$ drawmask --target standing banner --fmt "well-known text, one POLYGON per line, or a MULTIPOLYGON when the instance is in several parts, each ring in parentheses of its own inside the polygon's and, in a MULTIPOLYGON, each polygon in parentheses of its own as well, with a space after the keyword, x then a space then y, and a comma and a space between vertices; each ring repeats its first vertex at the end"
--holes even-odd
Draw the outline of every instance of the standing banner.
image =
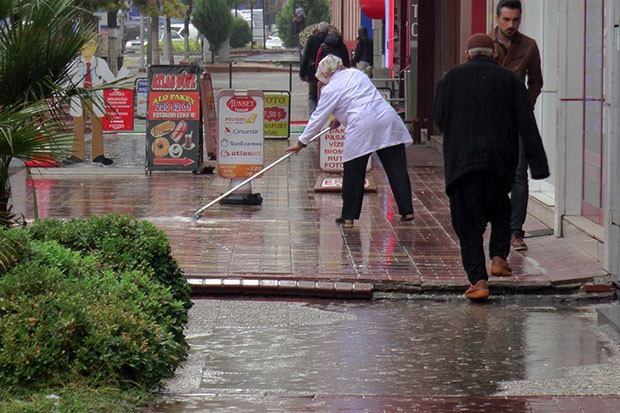
POLYGON ((104 101, 106 102, 106 113, 102 120, 102 127, 103 131, 133 131, 134 127, 134 103, 133 90, 129 89, 105 89, 103 92, 104 101))
POLYGON ((200 99, 200 86, 199 79, 201 71, 200 67, 196 65, 181 65, 177 66, 158 65, 148 67, 148 111, 146 133, 146 171, 161 170, 190 170, 197 173, 202 165, 202 145, 200 99))
POLYGON ((223 90, 218 95, 218 129, 217 158, 219 175, 224 178, 248 178, 263 168, 264 158, 264 96, 262 91, 252 90, 243 91, 223 90))
POLYGON ((136 88, 136 116, 139 118, 144 119, 147 117, 148 103, 148 78, 140 78, 136 80, 135 90, 136 88))
POLYGON ((215 103, 211 77, 209 73, 204 72, 201 77, 201 88, 202 92, 201 96, 202 100, 202 106, 204 130, 204 140, 205 148, 207 153, 208 159, 216 159, 217 133, 217 117, 215 103))
MULTIPOLYGON (((345 137, 344 132, 345 131, 344 127, 339 127, 326 133, 320 137, 319 144, 319 167, 323 172, 332 173, 342 173, 344 169, 342 158, 345 137)), ((372 157, 370 157, 366 169, 368 172, 372 167, 372 157)))
POLYGON ((265 107, 264 120, 264 130, 265 138, 278 138, 287 139, 290 135, 290 109, 291 99, 290 92, 286 91, 280 91, 264 90, 264 103, 265 107))
MULTIPOLYGON (((345 129, 341 127, 330 131, 320 137, 319 142, 319 166, 322 172, 329 174, 338 174, 338 176, 331 176, 319 175, 315 184, 314 191, 319 192, 340 191, 342 187, 342 179, 341 175, 344 170, 342 158, 345 137, 344 133, 345 129)), ((376 186, 368 176, 364 183, 365 191, 370 192, 376 191, 376 186)), ((372 169, 372 156, 370 156, 366 168, 367 173, 372 169)))

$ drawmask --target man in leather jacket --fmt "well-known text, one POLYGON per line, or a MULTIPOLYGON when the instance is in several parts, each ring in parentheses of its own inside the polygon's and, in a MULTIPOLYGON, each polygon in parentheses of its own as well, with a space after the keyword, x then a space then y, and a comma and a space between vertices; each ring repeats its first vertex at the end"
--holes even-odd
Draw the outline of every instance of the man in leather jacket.
MULTIPOLYGON (((521 2, 517 0, 502 0, 497 4, 496 15, 497 26, 488 34, 494 42, 494 58, 499 64, 512 70, 520 80, 525 83, 533 108, 540 93, 543 85, 540 54, 535 40, 519 32, 522 11, 521 2)), ((524 233, 522 228, 526 218, 529 193, 528 182, 528 167, 523 148, 521 148, 515 180, 511 192, 512 215, 511 220, 511 247, 517 251, 528 249, 527 244, 523 241, 524 233)))

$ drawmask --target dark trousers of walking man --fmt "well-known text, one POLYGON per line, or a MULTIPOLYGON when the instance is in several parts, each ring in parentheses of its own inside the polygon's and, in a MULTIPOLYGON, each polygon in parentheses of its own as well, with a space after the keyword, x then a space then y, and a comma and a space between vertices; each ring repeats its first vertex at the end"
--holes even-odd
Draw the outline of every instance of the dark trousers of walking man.
POLYGON ((510 186, 497 177, 482 171, 474 171, 465 174, 447 188, 447 193, 450 203, 452 225, 460 241, 461 253, 464 269, 468 276, 469 282, 474 285, 481 280, 487 281, 486 260, 483 247, 483 236, 488 223, 492 224, 489 245, 489 256, 506 258, 510 251, 510 218, 511 208, 509 196, 510 186))

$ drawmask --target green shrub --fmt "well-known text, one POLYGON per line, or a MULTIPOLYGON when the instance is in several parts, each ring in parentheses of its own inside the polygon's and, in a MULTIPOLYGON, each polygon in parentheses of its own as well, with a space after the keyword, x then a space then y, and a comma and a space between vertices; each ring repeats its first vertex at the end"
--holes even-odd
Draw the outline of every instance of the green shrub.
MULTIPOLYGON (((202 47, 201 43, 195 40, 190 39, 188 44, 189 54, 192 55, 198 55, 202 54, 202 47)), ((184 55, 185 51, 184 41, 176 41, 172 43, 172 47, 174 55, 184 55)), ((163 41, 160 41, 160 50, 164 50, 164 45, 163 41)))
POLYGON ((252 41, 252 35, 251 28, 245 20, 241 18, 234 18, 230 36, 230 46, 233 48, 241 48, 245 46, 252 41))
POLYGON ((54 241, 31 242, 30 258, 13 267, 0 281, 0 387, 31 386, 31 388, 61 386, 65 383, 84 380, 101 385, 116 385, 122 388, 136 385, 149 389, 156 388, 164 378, 171 377, 175 369, 186 356, 188 347, 182 335, 182 326, 170 314, 184 314, 182 302, 174 299, 169 289, 153 281, 152 271, 127 270, 118 273, 102 268, 94 255, 82 257, 80 253, 61 246, 54 241))
MULTIPOLYGON (((175 299, 183 302, 186 310, 191 307, 190 295, 191 289, 176 261, 172 256, 168 239, 164 232, 158 229, 151 222, 136 220, 128 215, 108 214, 100 217, 94 216, 87 219, 75 219, 65 222, 55 219, 38 220, 28 227, 28 232, 33 240, 55 240, 60 244, 75 251, 80 251, 83 255, 90 254, 96 255, 104 267, 116 271, 136 270, 153 274, 155 281, 169 287, 175 299)), ((185 323, 186 319, 180 317, 179 321, 185 323)))
POLYGON ((0 226, 0 276, 11 267, 11 266, 20 261, 27 250, 26 246, 28 237, 26 233, 22 229, 16 228, 10 229, 0 226))

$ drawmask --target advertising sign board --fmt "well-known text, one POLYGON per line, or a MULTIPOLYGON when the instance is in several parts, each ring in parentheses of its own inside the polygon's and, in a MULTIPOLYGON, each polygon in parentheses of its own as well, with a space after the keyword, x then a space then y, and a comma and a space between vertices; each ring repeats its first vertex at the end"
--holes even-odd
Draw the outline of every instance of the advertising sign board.
POLYGON ((248 178, 263 168, 264 158, 264 96, 262 91, 252 90, 243 91, 223 90, 218 95, 218 129, 217 158, 219 175, 224 178, 248 178))
POLYGON ((103 131, 133 131, 134 127, 134 107, 133 90, 127 89, 107 89, 103 91, 103 96, 106 103, 106 114, 102 119, 102 125, 103 131))
POLYGON ((148 112, 146 134, 146 167, 148 171, 155 170, 191 170, 195 172, 199 170, 202 162, 200 95, 199 78, 201 71, 198 65, 160 66, 149 66, 148 79, 148 112))
POLYGON ((201 96, 202 102, 203 119, 204 129, 204 142, 207 153, 209 159, 216 159, 217 133, 217 118, 214 95, 210 73, 204 72, 201 77, 201 88, 202 92, 201 96))
POLYGON ((286 91, 264 91, 264 102, 265 106, 264 121, 264 132, 265 138, 280 138, 287 139, 290 134, 290 92, 286 91))
POLYGON ((146 118, 147 114, 148 106, 148 79, 144 78, 136 79, 136 116, 142 119, 146 118))
MULTIPOLYGON (((323 172, 332 173, 342 173, 344 170, 342 159, 345 135, 344 134, 344 128, 340 127, 321 136, 319 143, 319 158, 320 168, 323 172)), ((368 172, 372 166, 372 158, 370 156, 367 167, 368 172)))

